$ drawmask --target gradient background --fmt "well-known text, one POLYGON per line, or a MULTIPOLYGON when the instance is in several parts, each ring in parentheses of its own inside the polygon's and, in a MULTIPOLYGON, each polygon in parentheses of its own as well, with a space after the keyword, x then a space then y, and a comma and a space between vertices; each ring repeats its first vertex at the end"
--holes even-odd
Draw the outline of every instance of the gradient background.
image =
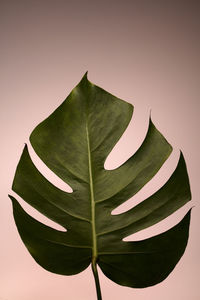
MULTIPOLYGON (((1 223, 0 300, 64 300, 68 299, 79 300, 91 300, 96 299, 94 282, 90 268, 78 275, 68 277, 56 275, 46 271, 36 264, 22 243, 18 234, 13 220, 11 204, 7 196, 11 191, 11 186, 15 170, 24 145, 34 127, 51 113, 65 98, 87 70, 89 80, 117 96, 135 105, 134 118, 123 137, 105 163, 107 168, 114 168, 128 158, 139 146, 144 138, 147 127, 150 108, 153 121, 157 127, 174 147, 173 154, 164 166, 151 182, 121 209, 126 209, 151 194, 168 179, 178 160, 179 148, 183 151, 187 164, 192 190, 193 202, 161 223, 131 237, 135 239, 145 238, 169 228, 177 223, 191 205, 195 206, 192 213, 189 244, 183 257, 169 277, 159 285, 144 289, 133 289, 119 286, 108 279, 100 272, 103 299, 130 300, 159 299, 194 300, 200 299, 199 283, 200 271, 199 255, 200 247, 199 228, 200 222, 199 195, 199 122, 200 62, 199 58, 200 42, 200 1, 112 1, 75 1, 24 1, 4 1, 0 0, 1 62, 1 115, 0 119, 1 140, 0 159, 1 170, 0 217, 1 223)), ((45 167, 30 148, 33 160, 42 173, 60 188, 68 188, 45 167)), ((24 204, 27 211, 46 224, 55 225, 24 204)))

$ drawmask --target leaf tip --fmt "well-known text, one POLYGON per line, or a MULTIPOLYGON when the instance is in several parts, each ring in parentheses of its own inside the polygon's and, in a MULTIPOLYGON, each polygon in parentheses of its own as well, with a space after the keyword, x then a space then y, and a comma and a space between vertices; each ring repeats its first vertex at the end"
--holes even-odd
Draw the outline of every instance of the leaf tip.
POLYGON ((8 194, 8 197, 11 199, 12 203, 15 199, 12 195, 8 194))
POLYGON ((152 124, 153 124, 152 117, 152 110, 150 108, 149 117, 149 123, 152 124))
POLYGON ((8 194, 8 196, 10 199, 12 203, 13 207, 14 210, 15 205, 16 207, 17 201, 12 195, 8 194))
POLYGON ((86 71, 82 79, 83 81, 84 79, 88 80, 87 75, 88 77, 88 71, 86 71))

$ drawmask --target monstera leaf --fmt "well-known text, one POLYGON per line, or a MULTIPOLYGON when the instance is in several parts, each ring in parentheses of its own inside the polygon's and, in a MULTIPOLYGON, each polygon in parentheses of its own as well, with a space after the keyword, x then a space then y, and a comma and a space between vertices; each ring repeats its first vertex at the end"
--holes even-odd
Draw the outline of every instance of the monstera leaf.
POLYGON ((35 128, 30 137, 31 144, 38 155, 48 167, 73 189, 72 193, 64 192, 53 185, 37 170, 30 157, 26 145, 17 168, 12 189, 28 203, 44 215, 64 227, 67 231, 61 231, 54 229, 39 222, 26 213, 14 197, 10 196, 13 203, 15 221, 22 240, 33 257, 41 266, 50 271, 58 274, 71 275, 81 272, 91 264, 96 282, 98 300, 101 296, 97 269, 97 263, 106 276, 118 284, 131 287, 142 288, 156 284, 165 279, 175 266, 183 254, 187 243, 190 212, 176 226, 161 234, 144 240, 126 242, 122 240, 129 235, 155 224, 168 216, 189 201, 191 197, 186 165, 182 153, 174 172, 164 186, 147 199, 126 212, 116 215, 111 214, 112 210, 137 193, 158 171, 171 153, 172 148, 150 120, 148 131, 143 143, 133 156, 128 159, 122 166, 112 170, 105 170, 104 165, 106 158, 125 130, 129 123, 132 116, 133 109, 132 105, 119 99, 88 81, 86 73, 80 82, 72 91, 65 101, 45 120, 35 128))

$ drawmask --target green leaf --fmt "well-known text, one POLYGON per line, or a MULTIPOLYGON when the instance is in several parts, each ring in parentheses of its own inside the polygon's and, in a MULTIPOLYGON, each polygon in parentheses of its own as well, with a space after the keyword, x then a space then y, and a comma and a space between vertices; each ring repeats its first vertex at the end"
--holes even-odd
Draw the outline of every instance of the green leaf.
POLYGON ((14 218, 22 240, 33 257, 41 266, 50 271, 58 274, 71 275, 81 272, 91 263, 98 264, 105 275, 117 283, 125 286, 142 288, 156 284, 165 279, 175 266, 183 254, 187 243, 190 217, 190 211, 176 226, 161 234, 141 241, 123 242, 125 237, 159 222, 187 203, 191 198, 188 176, 183 154, 181 153, 177 166, 170 178, 156 193, 131 209, 118 215, 112 215, 111 211, 134 195, 157 173, 172 151, 172 147, 161 134, 150 120, 147 134, 142 144, 135 154, 119 167, 113 170, 105 170, 104 164, 107 157, 127 127, 131 119, 133 111, 132 105, 121 100, 89 82, 86 73, 81 81, 72 91, 65 101, 45 120, 36 127, 29 138, 35 151, 47 166, 65 182, 71 186, 73 192, 69 193, 62 191, 49 182, 37 169, 30 158, 27 145, 24 149, 18 165, 13 183, 13 190, 28 203, 50 219, 64 227, 65 231, 56 230, 39 222, 26 213, 14 197, 10 196, 13 202, 14 218))

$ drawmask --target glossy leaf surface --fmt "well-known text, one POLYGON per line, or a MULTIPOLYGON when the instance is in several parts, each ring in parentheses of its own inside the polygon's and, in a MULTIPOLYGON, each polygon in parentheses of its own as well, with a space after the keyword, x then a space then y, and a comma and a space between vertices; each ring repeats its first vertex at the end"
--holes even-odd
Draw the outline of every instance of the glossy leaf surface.
POLYGON ((107 157, 125 130, 131 120, 133 109, 132 105, 119 99, 89 82, 86 73, 81 81, 73 90, 64 102, 45 120, 36 127, 29 138, 35 151, 47 166, 73 189, 72 193, 64 192, 53 185, 35 168, 30 156, 26 145, 18 165, 13 184, 13 190, 28 203, 50 219, 64 227, 66 231, 56 230, 39 222, 26 213, 14 197, 10 196, 13 202, 14 216, 17 227, 23 241, 34 259, 44 268, 55 273, 67 275, 77 274, 85 269, 94 258, 106 276, 119 284, 131 287, 144 287, 156 284, 165 279, 175 266, 184 252, 187 243, 190 214, 189 211, 181 222, 169 230, 161 234, 145 240, 134 242, 126 242, 122 240, 129 235, 155 224, 168 216, 189 201, 191 197, 188 177, 184 158, 181 153, 176 169, 164 186, 146 200, 129 210, 118 215, 111 215, 112 210, 134 195, 157 173, 172 151, 172 147, 161 134, 150 120, 147 134, 142 144, 135 154, 119 167, 113 170, 105 170, 104 164, 107 157))

